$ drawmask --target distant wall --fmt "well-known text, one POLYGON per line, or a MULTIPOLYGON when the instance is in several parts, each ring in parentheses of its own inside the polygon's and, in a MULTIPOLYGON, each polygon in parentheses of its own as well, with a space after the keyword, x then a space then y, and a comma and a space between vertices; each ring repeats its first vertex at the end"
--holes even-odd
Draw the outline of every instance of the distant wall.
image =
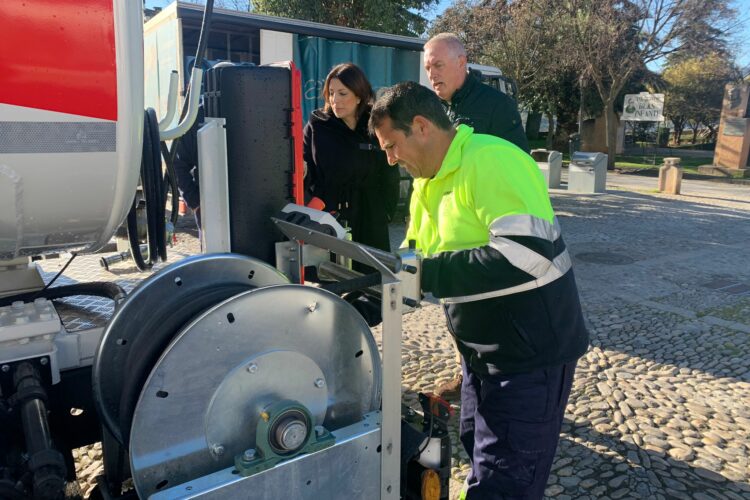
MULTIPOLYGON (((582 124, 581 138, 582 144, 582 151, 593 152, 601 152, 607 155, 606 124, 605 117, 601 116, 594 119, 584 120, 582 124)), ((616 153, 620 155, 623 151, 624 135, 624 125, 617 119, 617 142, 616 153)))

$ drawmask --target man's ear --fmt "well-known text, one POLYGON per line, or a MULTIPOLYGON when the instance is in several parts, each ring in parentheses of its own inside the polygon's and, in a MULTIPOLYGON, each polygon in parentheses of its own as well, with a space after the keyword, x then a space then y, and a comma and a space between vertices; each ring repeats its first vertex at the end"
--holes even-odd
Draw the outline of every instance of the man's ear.
POLYGON ((466 55, 461 54, 461 55, 458 56, 459 66, 465 70, 467 69, 467 66, 468 60, 466 55))
POLYGON ((429 129, 432 124, 428 119, 420 115, 416 115, 413 119, 411 126, 413 132, 416 132, 423 136, 429 129))

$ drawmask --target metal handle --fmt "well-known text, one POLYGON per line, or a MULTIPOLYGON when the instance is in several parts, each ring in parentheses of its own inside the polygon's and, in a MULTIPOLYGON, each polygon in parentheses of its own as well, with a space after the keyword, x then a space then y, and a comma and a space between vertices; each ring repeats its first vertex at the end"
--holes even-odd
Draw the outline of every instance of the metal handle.
POLYGON ((177 71, 173 70, 170 75, 170 80, 166 115, 163 118, 158 125, 159 131, 162 132, 172 121, 174 117, 176 108, 178 87, 178 75, 177 71))
POLYGON ((201 86, 203 71, 202 69, 193 67, 190 84, 190 99, 188 103, 188 112, 184 119, 174 128, 167 130, 160 131, 160 141, 173 140, 185 134, 190 128, 194 122, 197 116, 200 96, 201 94, 200 90, 201 86))

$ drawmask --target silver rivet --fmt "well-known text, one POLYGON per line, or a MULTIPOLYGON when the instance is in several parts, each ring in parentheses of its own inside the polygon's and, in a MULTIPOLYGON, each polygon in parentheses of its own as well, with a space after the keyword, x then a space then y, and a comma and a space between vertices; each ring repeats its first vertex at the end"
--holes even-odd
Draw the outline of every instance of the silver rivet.
POLYGON ((314 427, 314 429, 317 437, 319 437, 325 434, 326 431, 324 427, 320 425, 314 427))
POLYGON ((317 378, 314 383, 315 387, 320 388, 322 388, 325 384, 324 380, 321 378, 317 378))
POLYGON ((10 366, 8 365, 2 365, 2 371, 4 372, 8 372, 10 370, 10 366))
POLYGON ((40 360, 40 364, 44 366, 48 364, 48 359, 46 358, 41 358, 40 360))
POLYGON ((256 452, 255 448, 251 448, 246 450, 245 450, 243 454, 243 459, 246 461, 251 461, 255 458, 256 452))
POLYGON ((211 451, 214 455, 218 456, 222 456, 225 452, 225 449, 223 445, 219 444, 213 444, 211 447, 211 451))
POLYGON ((253 363, 252 363, 247 366, 247 371, 250 373, 255 373, 258 371, 258 367, 257 364, 253 363))

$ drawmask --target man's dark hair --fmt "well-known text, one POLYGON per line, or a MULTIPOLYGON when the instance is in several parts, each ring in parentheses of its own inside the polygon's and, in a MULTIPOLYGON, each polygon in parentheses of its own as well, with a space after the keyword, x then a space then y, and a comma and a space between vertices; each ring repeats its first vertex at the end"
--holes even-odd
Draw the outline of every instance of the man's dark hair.
POLYGON ((369 123, 370 134, 374 134, 375 128, 380 126, 386 117, 391 119, 393 129, 402 131, 409 136, 411 132, 411 125, 415 116, 422 116, 443 130, 450 130, 452 125, 440 100, 433 91, 413 81, 399 83, 382 90, 372 108, 369 123))

